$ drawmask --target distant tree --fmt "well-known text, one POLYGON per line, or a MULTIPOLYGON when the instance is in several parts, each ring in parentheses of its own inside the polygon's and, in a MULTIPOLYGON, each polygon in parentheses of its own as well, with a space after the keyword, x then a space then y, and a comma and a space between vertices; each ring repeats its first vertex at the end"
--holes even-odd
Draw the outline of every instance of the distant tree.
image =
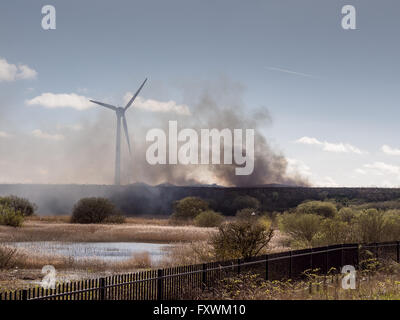
POLYGON ((23 198, 12 195, 4 197, 0 197, 0 204, 20 213, 25 216, 30 216, 34 214, 37 208, 35 204, 31 203, 28 199, 23 198))
POLYGON ((307 201, 297 206, 296 211, 296 213, 301 214, 316 214, 325 217, 333 217, 336 215, 337 211, 336 207, 333 203, 324 201, 307 201))
POLYGON ((208 202, 200 198, 196 197, 186 197, 174 203, 174 210, 172 218, 179 220, 188 220, 193 219, 199 214, 204 211, 208 210, 208 202))
POLYGON ((221 225, 224 219, 222 215, 221 214, 211 210, 206 210, 197 215, 194 219, 195 226, 196 225, 200 227, 217 227, 221 225))
POLYGON ((73 223, 91 224, 92 223, 121 223, 125 220, 121 216, 119 212, 111 201, 105 198, 96 198, 84 198, 78 201, 74 206, 71 221, 73 223))
POLYGON ((260 208, 260 203, 258 199, 247 195, 243 195, 245 196, 239 196, 234 199, 233 204, 234 209, 235 207, 235 212, 236 212, 242 209, 249 208, 253 208, 257 209, 260 208))
POLYGON ((279 193, 277 192, 273 192, 272 195, 272 200, 274 201, 278 201, 279 199, 279 193))

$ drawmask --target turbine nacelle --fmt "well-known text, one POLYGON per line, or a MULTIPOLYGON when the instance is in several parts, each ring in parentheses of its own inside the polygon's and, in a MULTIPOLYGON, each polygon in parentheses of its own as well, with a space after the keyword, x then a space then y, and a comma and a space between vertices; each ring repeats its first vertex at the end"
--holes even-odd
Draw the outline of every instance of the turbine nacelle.
POLYGON ((119 107, 117 107, 115 111, 116 111, 117 116, 122 117, 126 116, 125 115, 125 110, 126 112, 125 108, 119 107))

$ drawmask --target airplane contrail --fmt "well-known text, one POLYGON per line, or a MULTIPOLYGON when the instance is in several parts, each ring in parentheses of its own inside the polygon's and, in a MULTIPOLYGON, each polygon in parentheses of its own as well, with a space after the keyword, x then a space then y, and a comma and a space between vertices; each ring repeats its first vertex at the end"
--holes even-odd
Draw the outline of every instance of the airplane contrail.
POLYGON ((305 77, 314 78, 318 78, 318 77, 313 75, 299 72, 293 71, 287 69, 272 67, 264 67, 269 70, 281 72, 285 73, 292 74, 305 77))

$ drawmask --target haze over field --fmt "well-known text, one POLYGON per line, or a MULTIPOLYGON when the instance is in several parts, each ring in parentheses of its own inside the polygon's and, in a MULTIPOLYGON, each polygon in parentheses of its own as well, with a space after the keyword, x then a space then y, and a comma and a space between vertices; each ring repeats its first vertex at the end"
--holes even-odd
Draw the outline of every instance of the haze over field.
POLYGON ((124 106, 145 76, 150 79, 127 114, 134 157, 130 159, 124 142, 122 183, 142 182, 154 185, 164 182, 181 185, 198 183, 243 186, 277 183, 292 185, 335 186, 400 186, 400 147, 396 133, 400 112, 398 108, 399 45, 396 40, 399 23, 395 8, 400 9, 400 4, 388 0, 381 3, 370 1, 357 2, 357 30, 345 31, 340 27, 342 1, 319 2, 308 0, 298 2, 286 0, 244 3, 237 1, 204 2, 168 1, 90 1, 83 3, 76 1, 51 1, 57 11, 57 30, 44 31, 41 27, 41 5, 27 1, 22 8, 18 3, 4 2, 0 4, 0 39, 7 44, 0 51, 0 183, 112 184, 114 175, 115 139, 115 114, 90 103, 89 98, 124 106), (167 128, 169 120, 177 120, 179 128, 255 129, 255 170, 251 176, 235 176, 233 166, 220 165, 206 166, 163 165, 151 166, 145 160, 146 148, 145 135, 151 128, 167 128))

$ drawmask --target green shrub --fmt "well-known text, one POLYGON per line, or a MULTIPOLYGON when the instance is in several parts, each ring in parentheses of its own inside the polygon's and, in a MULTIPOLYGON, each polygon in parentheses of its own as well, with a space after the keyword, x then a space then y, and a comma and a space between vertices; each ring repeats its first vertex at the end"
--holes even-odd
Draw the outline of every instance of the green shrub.
POLYGON ((258 218, 258 222, 262 225, 267 229, 271 229, 272 227, 272 222, 271 218, 270 218, 266 215, 262 215, 262 216, 258 218))
POLYGON ((385 231, 387 224, 384 212, 376 209, 368 209, 363 211, 357 216, 356 221, 357 231, 359 235, 359 241, 369 243, 374 242, 378 242, 382 241, 385 237, 385 231))
POLYGON ((309 201, 301 204, 297 206, 296 211, 296 213, 301 214, 314 214, 319 215, 325 217, 333 217, 336 215, 337 211, 336 207, 333 203, 329 202, 321 201, 309 201))
POLYGON ((200 198, 196 197, 186 197, 174 203, 174 210, 172 218, 178 220, 188 220, 193 219, 199 214, 204 211, 208 210, 208 203, 204 200, 200 198))
POLYGON ((23 223, 24 219, 24 215, 19 211, 17 211, 13 208, 8 207, 3 205, 0 205, 0 225, 3 225, 15 227, 21 227, 23 223))
POLYGON ((294 240, 299 241, 305 241, 310 245, 315 235, 320 231, 321 227, 321 223, 323 219, 321 216, 314 214, 299 214, 297 213, 293 214, 289 213, 285 213, 279 217, 279 225, 281 230, 286 233, 290 235, 294 240))
POLYGON ((398 241, 400 238, 400 214, 399 210, 389 210, 385 212, 385 218, 384 237, 384 241, 398 241))
POLYGON ((351 226, 347 223, 338 219, 324 219, 321 223, 321 228, 317 235, 313 237, 312 242, 313 246, 317 246, 338 244, 350 242, 352 238, 351 226))
POLYGON ((25 216, 30 216, 34 214, 37 208, 35 204, 31 203, 28 199, 22 198, 12 195, 10 196, 4 197, 0 197, 0 205, 6 206, 20 212, 21 213, 25 216))
POLYGON ((211 210, 207 210, 202 212, 195 217, 194 221, 195 225, 199 226, 200 227, 216 227, 220 226, 223 221, 223 216, 219 213, 215 212, 211 210))
POLYGON ((337 215, 338 219, 339 219, 344 222, 348 223, 352 223, 352 222, 356 217, 358 215, 358 211, 355 210, 355 209, 347 207, 345 207, 340 209, 337 215))
POLYGON ((72 223, 81 223, 85 224, 98 223, 104 223, 111 222, 115 223, 120 218, 120 213, 116 209, 113 203, 109 200, 105 198, 83 198, 76 203, 73 209, 71 220, 72 223))
POLYGON ((211 243, 217 259, 247 258, 258 255, 261 251, 267 247, 273 235, 273 229, 271 228, 267 229, 264 225, 258 222, 253 222, 240 220, 221 225, 218 233, 212 236, 211 243))

